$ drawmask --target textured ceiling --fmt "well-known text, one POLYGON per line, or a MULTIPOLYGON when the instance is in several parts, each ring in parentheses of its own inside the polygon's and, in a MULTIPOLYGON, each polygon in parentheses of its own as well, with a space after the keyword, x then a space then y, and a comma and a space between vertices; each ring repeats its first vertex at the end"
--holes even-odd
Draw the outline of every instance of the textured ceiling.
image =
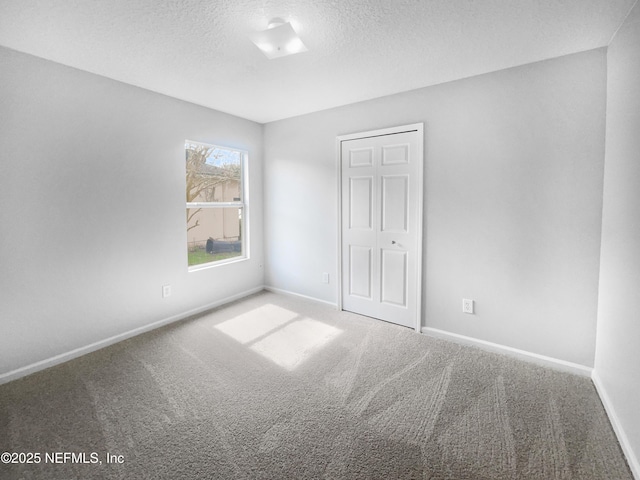
POLYGON ((608 45, 636 0, 72 0, 0 0, 0 45, 259 122, 266 122, 608 45), (275 16, 291 22, 310 51, 270 61, 249 41, 249 33, 265 29, 268 21, 275 16))

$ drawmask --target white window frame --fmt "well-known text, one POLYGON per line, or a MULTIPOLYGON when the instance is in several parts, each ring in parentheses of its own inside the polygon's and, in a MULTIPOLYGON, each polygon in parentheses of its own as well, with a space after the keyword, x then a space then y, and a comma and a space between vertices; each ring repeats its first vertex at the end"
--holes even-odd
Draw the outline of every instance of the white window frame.
MULTIPOLYGON (((226 202, 186 202, 186 209, 193 208, 211 209, 235 207, 241 209, 241 255, 236 257, 189 266, 187 261, 188 272, 191 272, 244 261, 249 260, 249 205, 248 172, 249 168, 248 163, 248 151, 242 149, 226 146, 190 140, 186 139, 184 148, 186 153, 186 145, 191 144, 231 151, 238 152, 241 158, 241 170, 240 201, 226 202)), ((186 175, 186 162, 185 164, 185 177, 186 175)), ((187 236, 187 247, 189 241, 187 236)))

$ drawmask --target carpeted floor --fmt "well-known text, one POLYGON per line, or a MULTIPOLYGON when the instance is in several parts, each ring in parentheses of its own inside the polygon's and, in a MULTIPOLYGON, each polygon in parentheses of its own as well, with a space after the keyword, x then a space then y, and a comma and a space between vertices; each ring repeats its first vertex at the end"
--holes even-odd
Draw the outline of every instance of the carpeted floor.
POLYGON ((592 383, 587 379, 418 334, 408 329, 339 311, 304 299, 264 292, 252 297, 121 343, 37 374, 0 386, 0 452, 40 453, 40 463, 0 465, 0 478, 5 479, 423 479, 598 479, 633 480, 592 383))

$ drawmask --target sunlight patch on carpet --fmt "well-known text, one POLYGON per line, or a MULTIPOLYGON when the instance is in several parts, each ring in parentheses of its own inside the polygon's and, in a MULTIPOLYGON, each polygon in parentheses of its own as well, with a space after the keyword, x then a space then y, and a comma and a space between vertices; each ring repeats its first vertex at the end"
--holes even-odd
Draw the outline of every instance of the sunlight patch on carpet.
POLYGON ((307 318, 303 318, 285 326, 254 344, 251 348, 280 366, 289 370, 294 369, 342 332, 341 330, 318 321, 307 318))
POLYGON ((300 317, 298 313, 271 304, 267 304, 218 324, 215 328, 281 367, 291 371, 304 362, 340 334, 342 330, 319 321, 304 317, 300 317))
POLYGON ((272 304, 266 304, 260 307, 221 323, 214 327, 242 344, 246 344, 255 340, 282 326, 288 322, 299 316, 297 313, 272 304))

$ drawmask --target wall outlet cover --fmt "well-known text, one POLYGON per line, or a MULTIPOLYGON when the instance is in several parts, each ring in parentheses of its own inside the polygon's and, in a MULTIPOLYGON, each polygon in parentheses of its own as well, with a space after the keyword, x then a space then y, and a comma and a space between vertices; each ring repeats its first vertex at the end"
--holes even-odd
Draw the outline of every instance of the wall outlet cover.
POLYGON ((474 300, 468 299, 463 299, 462 305, 462 309, 463 313, 473 314, 474 312, 474 300))

